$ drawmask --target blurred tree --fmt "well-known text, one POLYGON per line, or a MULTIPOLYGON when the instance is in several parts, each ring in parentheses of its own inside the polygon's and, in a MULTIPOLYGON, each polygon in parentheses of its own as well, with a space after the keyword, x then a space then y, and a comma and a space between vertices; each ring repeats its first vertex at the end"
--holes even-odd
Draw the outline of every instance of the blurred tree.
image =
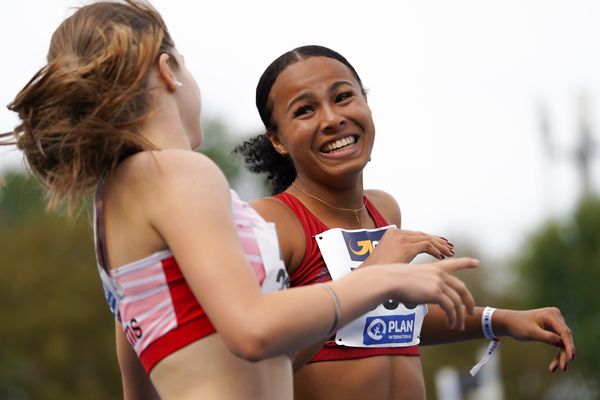
POLYGON ((599 395, 600 383, 600 347, 597 343, 600 332, 600 296, 598 296, 598 284, 600 280, 600 197, 587 197, 581 201, 570 220, 564 223, 553 221, 548 223, 529 239, 521 256, 516 265, 522 279, 518 288, 523 303, 532 307, 555 305, 561 309, 575 336, 577 351, 577 361, 572 365, 570 373, 573 379, 578 376, 589 384, 592 391, 599 395))
MULTIPOLYGON (((81 399, 92 400, 122 398, 119 372, 114 349, 114 322, 105 303, 96 269, 89 211, 82 211, 75 220, 67 218, 63 210, 50 213, 46 212, 45 192, 35 180, 23 173, 11 172, 4 175, 5 185, 0 187, 0 315, 4 316, 0 329, 0 399, 81 399)), ((216 161, 231 181, 239 174, 240 164, 231 153, 232 144, 226 128, 220 121, 210 120, 205 125, 206 143, 203 151, 216 161)))
POLYGON ((45 209, 44 192, 35 181, 23 174, 12 173, 6 176, 6 184, 0 193, 0 314, 4 315, 0 335, 0 399, 100 399, 120 397, 120 384, 114 348, 114 323, 106 308, 95 268, 90 222, 83 219, 68 221, 62 213, 47 213, 45 209))
POLYGON ((204 142, 198 151, 206 155, 213 160, 217 164, 227 177, 231 184, 236 181, 241 171, 241 163, 239 158, 233 156, 231 152, 236 143, 234 138, 228 133, 228 129, 222 120, 216 119, 209 119, 203 123, 204 137, 204 142))

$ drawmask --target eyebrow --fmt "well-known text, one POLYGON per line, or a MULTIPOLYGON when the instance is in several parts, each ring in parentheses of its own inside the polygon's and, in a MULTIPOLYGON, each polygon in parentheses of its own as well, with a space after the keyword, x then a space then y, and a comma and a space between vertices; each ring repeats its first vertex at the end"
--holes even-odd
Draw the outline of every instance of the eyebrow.
MULTIPOLYGON (((313 96, 314 98, 314 93, 309 91, 302 94, 293 99, 289 104, 287 108, 288 112, 293 106, 293 105, 300 101, 312 98, 313 96)), ((339 81, 335 82, 328 88, 328 92, 330 92, 330 93, 334 91, 341 86, 346 85, 353 86, 351 82, 347 81, 343 80, 345 81, 339 81)))

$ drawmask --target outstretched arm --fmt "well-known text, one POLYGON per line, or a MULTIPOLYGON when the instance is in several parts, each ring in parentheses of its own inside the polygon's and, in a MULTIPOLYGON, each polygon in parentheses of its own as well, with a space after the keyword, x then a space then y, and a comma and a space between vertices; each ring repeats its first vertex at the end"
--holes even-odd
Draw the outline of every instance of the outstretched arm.
MULTIPOLYGON (((508 336, 521 341, 539 341, 558 348, 556 353, 548 367, 550 372, 554 372, 559 368, 566 372, 569 362, 575 359, 575 348, 572 333, 565 321, 559 309, 552 307, 520 311, 518 310, 499 309, 494 312, 492 320, 492 327, 495 334, 499 337, 508 336)), ((435 305, 431 305, 424 321, 421 333, 421 343, 425 345, 455 342, 484 338, 481 321, 483 307, 476 307, 474 315, 465 317, 465 329, 461 331, 447 329, 446 315, 435 305)))
MULTIPOLYGON (((158 172, 149 175, 147 200, 151 223, 173 252, 188 283, 226 344, 236 354, 249 360, 258 360, 306 347, 326 337, 331 330, 336 312, 331 295, 321 284, 263 295, 239 243, 231 213, 230 196, 227 182, 214 164, 198 154, 163 152, 155 155, 158 172)), ((427 302, 438 303, 447 314, 450 326, 461 325, 462 306, 473 308, 472 296, 462 282, 451 274, 457 269, 474 267, 479 263, 472 259, 458 259, 417 266, 405 265, 380 265, 357 270, 342 279, 329 284, 341 305, 337 321, 342 325, 363 314, 389 297, 396 297, 404 301, 419 303, 427 302)))

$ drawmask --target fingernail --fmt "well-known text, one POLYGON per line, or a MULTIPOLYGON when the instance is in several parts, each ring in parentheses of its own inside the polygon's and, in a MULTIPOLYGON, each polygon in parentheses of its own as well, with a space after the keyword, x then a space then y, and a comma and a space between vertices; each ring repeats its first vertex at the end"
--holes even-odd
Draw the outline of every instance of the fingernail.
POLYGON ((563 348, 565 347, 563 342, 562 339, 558 339, 555 343, 555 346, 558 347, 563 348))
POLYGON ((454 251, 450 249, 451 250, 449 250, 452 255, 455 255, 455 252, 454 251))
POLYGON ((441 254, 440 253, 440 258, 443 259, 447 258, 444 256, 446 255, 441 254))
POLYGON ((574 360, 575 362, 575 353, 573 353, 571 358, 573 362, 574 360))
POLYGON ((554 373, 558 367, 558 365, 554 366, 551 370, 551 373, 554 373))

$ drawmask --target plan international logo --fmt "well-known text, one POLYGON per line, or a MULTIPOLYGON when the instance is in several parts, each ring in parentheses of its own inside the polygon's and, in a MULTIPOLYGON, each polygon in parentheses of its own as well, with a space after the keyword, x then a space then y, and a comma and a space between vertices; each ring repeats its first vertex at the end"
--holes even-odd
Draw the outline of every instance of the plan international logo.
POLYGON ((387 316, 369 317, 366 319, 365 328, 363 334, 363 343, 366 345, 373 345, 397 343, 410 343, 413 339, 415 319, 415 313, 408 315, 397 315, 387 316))
POLYGON ((351 260, 361 262, 365 260, 374 250, 386 230, 382 229, 380 230, 371 232, 367 231, 360 231, 350 232, 342 231, 345 243, 351 260))

